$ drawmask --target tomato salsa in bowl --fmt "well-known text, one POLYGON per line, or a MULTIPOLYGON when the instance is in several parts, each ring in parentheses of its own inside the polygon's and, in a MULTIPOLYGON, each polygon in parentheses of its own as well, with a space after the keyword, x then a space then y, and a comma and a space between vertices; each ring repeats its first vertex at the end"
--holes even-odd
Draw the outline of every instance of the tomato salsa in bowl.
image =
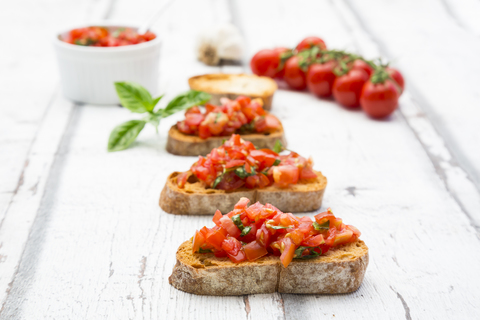
POLYGON ((53 42, 57 56, 63 93, 68 98, 74 101, 92 104, 118 104, 119 100, 114 87, 114 82, 121 81, 129 81, 138 83, 143 86, 153 94, 157 94, 159 90, 158 86, 160 47, 161 41, 155 31, 142 35, 137 34, 138 27, 132 24, 110 21, 104 21, 87 25, 80 25, 66 28, 56 34, 53 42))
POLYGON ((135 29, 128 27, 119 27, 111 26, 113 27, 97 26, 87 26, 89 27, 76 28, 71 30, 67 33, 59 36, 59 39, 67 43, 84 46, 103 47, 114 47, 139 44, 150 41, 156 38, 156 35, 152 32, 148 31, 144 34, 138 34, 135 29))

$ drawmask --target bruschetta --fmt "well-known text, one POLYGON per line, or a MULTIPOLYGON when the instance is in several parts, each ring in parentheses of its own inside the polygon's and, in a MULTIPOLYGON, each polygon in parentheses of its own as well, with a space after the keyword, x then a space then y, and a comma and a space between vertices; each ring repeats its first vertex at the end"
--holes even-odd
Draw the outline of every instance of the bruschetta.
POLYGON ((249 97, 241 96, 233 100, 226 98, 221 99, 222 106, 218 106, 210 104, 206 104, 204 113, 197 107, 190 108, 186 111, 184 120, 177 122, 169 131, 166 150, 170 153, 177 155, 188 156, 206 155, 214 148, 221 146, 223 141, 233 133, 241 134, 243 139, 251 142, 258 148, 273 148, 276 141, 279 140, 285 145, 284 131, 281 122, 273 115, 265 111, 262 107, 263 101, 257 98, 252 100, 249 97))
POLYGON ((230 211, 240 197, 246 197, 253 202, 257 201, 275 203, 280 210, 291 212, 305 212, 320 209, 327 181, 321 172, 313 170, 313 160, 305 158, 294 152, 286 154, 281 154, 269 149, 256 149, 253 143, 242 139, 240 135, 233 134, 229 140, 224 142, 220 147, 213 149, 206 157, 200 156, 187 172, 174 172, 169 175, 160 196, 159 204, 164 211, 173 214, 198 215, 209 215, 217 208, 224 212, 230 211))
POLYGON ((215 104, 219 104, 221 98, 226 97, 231 99, 235 99, 239 96, 246 96, 252 98, 260 98, 263 102, 263 107, 267 110, 271 110, 272 104, 273 96, 278 87, 275 81, 270 78, 251 74, 206 74, 193 77, 188 80, 190 88, 194 90, 203 91, 209 93, 211 97, 210 103, 215 104))
POLYGON ((239 295, 277 292, 303 294, 335 294, 352 292, 358 289, 363 280, 368 263, 368 248, 363 241, 359 239, 360 233, 357 228, 343 223, 342 219, 336 218, 330 209, 315 216, 313 220, 309 217, 298 218, 290 213, 284 213, 270 204, 263 205, 258 202, 248 207, 248 199, 242 197, 230 213, 223 215, 218 209, 213 217, 214 226, 210 228, 205 227, 196 231, 192 239, 181 244, 176 255, 177 262, 169 279, 170 284, 179 290, 201 295, 239 295))

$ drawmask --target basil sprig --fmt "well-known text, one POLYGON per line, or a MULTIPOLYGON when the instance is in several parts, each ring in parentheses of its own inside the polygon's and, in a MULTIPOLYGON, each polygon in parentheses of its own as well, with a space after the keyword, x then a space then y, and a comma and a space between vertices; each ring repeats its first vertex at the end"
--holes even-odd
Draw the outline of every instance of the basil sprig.
POLYGON ((280 140, 277 140, 275 143, 274 148, 272 149, 275 153, 279 153, 284 150, 283 144, 282 144, 280 140))
POLYGON ((249 233, 252 228, 253 227, 249 226, 245 227, 242 222, 240 218, 240 214, 237 214, 231 218, 235 225, 242 231, 240 235, 241 237, 245 236, 249 233))
POLYGON ((114 128, 110 135, 108 143, 108 151, 110 152, 123 150, 127 148, 134 142, 138 135, 143 129, 146 123, 152 124, 158 132, 158 127, 161 119, 169 116, 175 113, 197 105, 201 105, 210 100, 211 96, 204 92, 192 90, 179 95, 169 102, 167 106, 163 109, 155 109, 159 101, 162 99, 163 95, 154 99, 148 91, 140 85, 132 82, 115 82, 115 87, 120 101, 123 106, 134 113, 147 114, 142 120, 131 120, 121 124, 114 128))
POLYGON ((214 252, 210 249, 207 249, 199 248, 198 253, 211 253, 214 252))
POLYGON ((313 222, 313 226, 315 230, 320 231, 328 231, 329 229, 330 222, 328 219, 325 223, 321 224, 320 224, 316 222, 317 221, 313 222))
POLYGON ((301 246, 295 250, 294 254, 294 258, 297 259, 309 259, 314 258, 321 255, 322 253, 320 248, 316 247, 313 247, 301 246), (319 253, 313 250, 310 250, 310 254, 308 255, 302 255, 305 249, 317 249, 321 252, 319 253))

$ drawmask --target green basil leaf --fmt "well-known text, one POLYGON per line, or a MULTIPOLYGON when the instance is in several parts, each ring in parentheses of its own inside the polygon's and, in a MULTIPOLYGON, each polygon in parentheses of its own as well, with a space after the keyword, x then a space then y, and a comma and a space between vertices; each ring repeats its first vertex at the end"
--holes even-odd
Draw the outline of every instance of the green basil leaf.
POLYGON ((244 229, 242 231, 240 236, 242 237, 247 235, 251 230, 253 228, 250 226, 246 226, 248 227, 244 227, 244 229))
POLYGON ((274 166, 278 166, 280 164, 281 160, 280 159, 276 159, 273 165, 274 166))
POLYGON ((312 247, 302 246, 298 248, 297 248, 294 253, 294 258, 297 259, 309 259, 314 258, 321 255, 321 249, 317 247, 312 247), (319 249, 320 251, 320 253, 316 252, 317 251, 310 250, 310 254, 301 256, 305 249, 319 249))
POLYGON ((244 228, 244 226, 240 218, 240 214, 236 214, 238 215, 233 216, 231 219, 237 227, 241 230, 245 229, 244 228))
POLYGON ((153 106, 152 111, 153 109, 164 96, 165 95, 162 95, 158 97, 152 101, 153 106))
POLYGON ((313 226, 315 230, 319 231, 323 231, 327 230, 327 231, 329 230, 329 226, 330 222, 328 219, 325 223, 321 224, 320 224, 316 222, 317 221, 313 222, 313 226))
POLYGON ((248 173, 245 168, 244 166, 240 167, 239 167, 234 170, 235 174, 242 179, 244 179, 248 177, 248 176, 252 176, 256 174, 255 168, 253 166, 251 169, 251 173, 248 173))
POLYGON ((210 100, 211 96, 207 93, 199 91, 191 90, 187 92, 179 95, 169 102, 165 109, 161 110, 162 117, 167 117, 175 113, 189 108, 195 106, 204 104, 210 100))
POLYGON ((145 126, 146 122, 142 120, 132 120, 121 124, 114 128, 110 135, 108 143, 108 151, 110 152, 123 150, 129 147, 135 140, 138 135, 145 126))
POLYGON ((220 183, 223 178, 223 174, 219 176, 218 176, 215 180, 213 184, 212 188, 215 189, 219 183, 220 183))
POLYGON ((212 253, 213 251, 209 249, 205 249, 199 248, 198 253, 212 253))
POLYGON ((121 105, 133 112, 138 113, 144 113, 150 111, 152 111, 155 105, 151 95, 145 88, 138 84, 131 82, 115 82, 115 86, 121 105))
POLYGON ((239 132, 242 134, 244 134, 254 132, 254 121, 250 121, 252 122, 243 125, 239 128, 239 132))
POLYGON ((277 140, 275 143, 273 150, 274 152, 279 153, 284 149, 283 145, 280 140, 277 140))

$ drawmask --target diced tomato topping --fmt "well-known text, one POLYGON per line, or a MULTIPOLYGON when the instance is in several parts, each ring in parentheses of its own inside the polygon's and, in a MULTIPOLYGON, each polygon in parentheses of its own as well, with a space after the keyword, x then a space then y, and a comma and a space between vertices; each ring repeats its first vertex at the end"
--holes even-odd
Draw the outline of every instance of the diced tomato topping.
POLYGON ((317 177, 317 175, 312 169, 308 168, 303 168, 300 173, 300 179, 316 179, 317 177))
POLYGON ((194 236, 192 249, 192 253, 194 253, 198 252, 199 248, 205 243, 205 237, 201 232, 197 231, 196 231, 194 236))
POLYGON ((224 250, 231 261, 235 263, 238 263, 243 261, 246 260, 246 255, 244 251, 240 242, 236 239, 232 237, 228 237, 227 239, 223 241, 222 245, 222 249, 224 250))
POLYGON ((155 34, 149 31, 143 34, 138 34, 133 28, 110 28, 95 26, 90 26, 92 27, 79 28, 71 30, 68 34, 59 40, 72 44, 84 46, 109 47, 132 45, 150 41, 156 38, 155 34))
POLYGON ((226 169, 236 167, 241 166, 245 164, 245 160, 230 160, 230 162, 229 160, 225 166, 226 169))
POLYGON ((293 259, 296 247, 292 240, 289 238, 284 238, 283 243, 284 246, 283 251, 280 257, 280 259, 284 267, 287 267, 293 259))
POLYGON ((251 242, 244 247, 244 249, 246 256, 249 261, 253 261, 258 259, 268 254, 268 252, 266 248, 255 240, 251 242))
POLYGON ((242 197, 234 207, 234 209, 245 209, 250 201, 248 198, 244 197, 242 197))
POLYGON ((223 216, 221 212, 219 211, 221 210, 216 210, 215 214, 214 215, 212 220, 217 226, 221 226, 220 220, 223 216))
POLYGON ((228 215, 224 216, 219 220, 222 228, 229 234, 236 238, 240 236, 241 232, 239 229, 228 215))
POLYGON ((211 245, 215 248, 219 250, 223 249, 222 248, 221 246, 223 241, 227 238, 222 230, 222 228, 219 228, 214 231, 212 231, 208 234, 206 238, 206 242, 211 245))
POLYGON ((192 246, 192 252, 212 252, 218 257, 228 257, 232 262, 237 263, 247 260, 254 261, 268 255, 279 256, 282 263, 286 268, 293 259, 302 257, 295 256, 295 251, 301 247, 306 247, 299 255, 304 256, 324 254, 334 247, 356 241, 360 235, 360 231, 353 226, 344 224, 340 218, 336 218, 330 208, 325 212, 316 215, 314 220, 306 216, 299 218, 290 213, 284 213, 270 204, 263 205, 258 202, 248 206, 249 200, 242 197, 229 214, 222 215, 218 209, 212 219, 215 224, 213 228, 204 227, 194 234, 192 246), (321 224, 321 228, 313 222, 321 224))
POLYGON ((298 181, 299 177, 298 168, 294 166, 290 165, 283 165, 285 166, 280 166, 274 167, 273 172, 273 177, 276 184, 277 185, 282 188, 286 188, 290 184, 296 184, 298 181))
POLYGON ((280 121, 274 116, 266 113, 263 108, 263 102, 258 99, 251 100, 247 97, 239 97, 235 100, 230 100, 226 98, 221 99, 222 106, 217 106, 210 104, 205 105, 206 112, 203 114, 197 106, 191 108, 186 111, 185 120, 177 122, 177 127, 180 132, 189 135, 197 135, 203 139, 213 136, 229 136, 234 133, 239 133, 246 134, 256 132, 272 132, 279 129, 281 125, 280 121))
POLYGON ((179 188, 183 188, 185 186, 187 179, 189 175, 189 172, 185 172, 180 174, 177 176, 177 184, 179 188))

